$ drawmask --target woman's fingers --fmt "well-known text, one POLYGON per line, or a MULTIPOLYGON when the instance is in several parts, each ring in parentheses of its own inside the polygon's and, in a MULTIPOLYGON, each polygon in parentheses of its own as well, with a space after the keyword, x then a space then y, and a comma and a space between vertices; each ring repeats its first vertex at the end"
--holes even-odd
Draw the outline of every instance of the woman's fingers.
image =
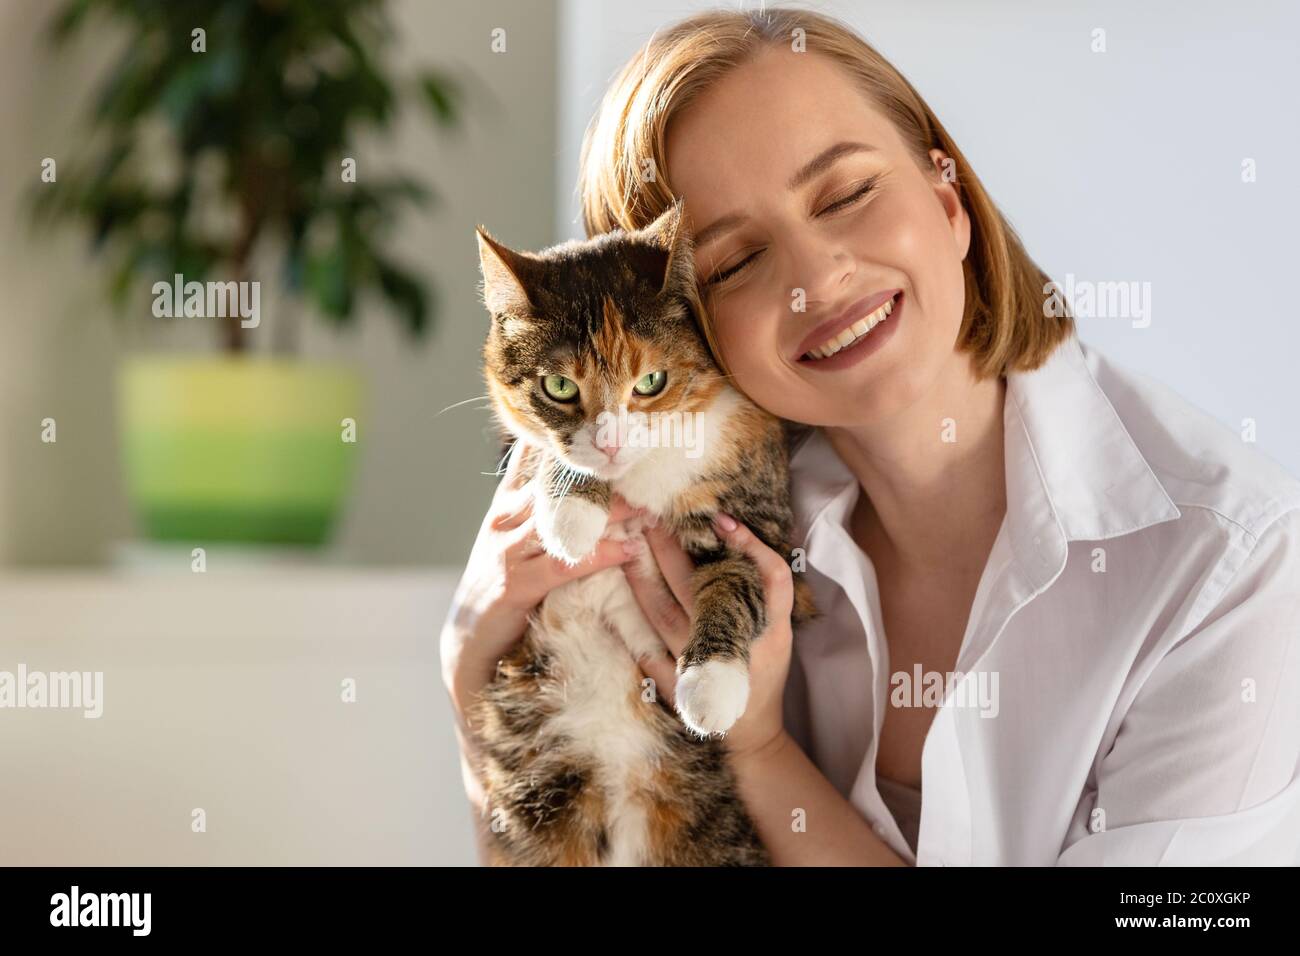
POLYGON ((510 606, 523 610, 535 608, 550 591, 565 583, 601 570, 617 566, 630 559, 621 542, 602 540, 592 554, 576 565, 570 565, 544 552, 539 544, 533 545, 526 535, 507 549, 504 592, 510 606), (536 553, 529 551, 531 547, 536 547, 536 553))
POLYGON ((547 554, 542 554, 532 560, 544 563, 544 577, 550 583, 551 587, 586 576, 600 570, 617 566, 632 559, 638 552, 627 546, 636 544, 608 539, 601 539, 592 553, 575 565, 570 565, 560 559, 547 554))
POLYGON ((791 569, 783 557, 764 544, 749 528, 724 512, 718 512, 713 521, 714 530, 728 546, 744 554, 753 560, 763 578, 769 610, 774 617, 788 617, 793 607, 793 586, 791 569))
MULTIPOLYGON (((529 493, 525 499, 520 499, 515 510, 505 510, 493 520, 492 527, 504 536, 505 548, 518 558, 527 557, 543 552, 543 546, 536 532, 536 524, 532 519, 534 504, 533 496, 529 493)), ((617 501, 609 517, 610 524, 635 514, 643 513, 641 509, 637 509, 615 496, 617 501)), ((632 545, 632 550, 624 549, 625 554, 633 556, 642 550, 641 545, 632 545)), ((618 552, 606 548, 608 556, 615 556, 618 552)), ((522 489, 512 494, 526 494, 522 489)), ((603 539, 602 544, 616 543, 603 539)), ((579 571, 578 576, 588 572, 579 571)), ((510 507, 509 500, 505 507, 510 507)), ((602 563, 601 567, 608 566, 602 563)))
POLYGON ((638 514, 644 514, 644 509, 634 507, 621 496, 616 493, 611 496, 611 505, 609 513, 609 523, 616 523, 638 514))
POLYGON ((695 569, 694 564, 674 536, 660 525, 645 529, 644 535, 662 574, 663 579, 682 608, 688 615, 694 610, 694 596, 691 582, 695 569))
POLYGON ((511 526, 500 531, 504 542, 503 547, 506 556, 519 562, 542 552, 543 546, 536 532, 535 522, 531 518, 531 504, 525 508, 525 515, 511 526))
POLYGON ((671 654, 680 655, 689 639, 690 619, 653 565, 648 562, 635 562, 624 565, 624 572, 637 603, 648 621, 658 634, 671 654))
POLYGON ((498 532, 512 531, 524 523, 532 515, 533 497, 527 489, 507 489, 499 492, 493 508, 498 509, 498 513, 492 520, 491 527, 498 532))
MULTIPOLYGON (((493 506, 498 512, 491 525, 495 531, 510 531, 520 526, 533 512, 534 498, 534 488, 529 485, 510 485, 509 470, 495 497, 493 506)), ((617 494, 612 496, 608 520, 608 524, 621 522, 635 515, 643 515, 645 510, 633 506, 617 494)))

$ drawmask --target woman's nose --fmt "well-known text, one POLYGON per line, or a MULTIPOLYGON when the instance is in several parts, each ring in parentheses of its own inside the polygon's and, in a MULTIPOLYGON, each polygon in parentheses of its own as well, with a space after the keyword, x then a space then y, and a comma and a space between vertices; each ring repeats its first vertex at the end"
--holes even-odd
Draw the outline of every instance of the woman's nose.
POLYGON ((792 304, 801 300, 808 305, 840 301, 851 282, 856 267, 854 258, 839 238, 813 234, 792 239, 790 260, 791 270, 789 277, 792 304), (801 297, 795 297, 799 289, 804 293, 801 297))

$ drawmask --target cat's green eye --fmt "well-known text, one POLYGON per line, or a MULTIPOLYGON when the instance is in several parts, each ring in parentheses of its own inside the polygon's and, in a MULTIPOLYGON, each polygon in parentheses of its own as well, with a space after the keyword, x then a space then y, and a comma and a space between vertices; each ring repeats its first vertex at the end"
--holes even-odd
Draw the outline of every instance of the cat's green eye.
POLYGON ((563 375, 551 374, 542 377, 543 390, 552 399, 559 402, 571 402, 577 399, 579 390, 577 384, 563 375))
POLYGON ((659 393, 664 387, 666 383, 666 372, 661 370, 646 375, 637 381, 633 389, 636 394, 643 396, 650 396, 659 393))

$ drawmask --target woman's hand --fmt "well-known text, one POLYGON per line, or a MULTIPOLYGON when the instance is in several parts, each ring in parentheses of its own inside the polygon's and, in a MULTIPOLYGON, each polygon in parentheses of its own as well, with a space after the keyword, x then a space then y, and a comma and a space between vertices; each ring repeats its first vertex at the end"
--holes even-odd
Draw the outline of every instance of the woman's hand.
MULTIPOLYGON (((793 578, 789 565, 742 524, 721 512, 714 521, 714 529, 724 543, 752 558, 762 574, 766 599, 767 627, 750 649, 750 692, 745 712, 723 738, 732 755, 747 756, 778 745, 784 736, 783 701, 792 645, 793 578)), ((623 569, 640 607, 665 643, 664 655, 639 662, 644 673, 655 681, 658 692, 675 707, 676 661, 689 639, 694 600, 690 582, 695 566, 678 542, 659 525, 646 528, 644 534, 663 578, 648 579, 630 564, 623 569)))
MULTIPOLYGON (((602 540, 590 557, 572 567, 546 553, 537 535, 532 512, 533 488, 524 479, 520 465, 527 451, 522 444, 517 444, 480 530, 456 593, 439 642, 443 677, 461 728, 465 729, 464 715, 472 700, 494 676, 497 663, 526 632, 528 616, 550 591, 561 584, 625 562, 637 553, 635 544, 629 549, 620 541, 602 540)), ((610 521, 620 521, 637 512, 621 499, 611 511, 610 521)))

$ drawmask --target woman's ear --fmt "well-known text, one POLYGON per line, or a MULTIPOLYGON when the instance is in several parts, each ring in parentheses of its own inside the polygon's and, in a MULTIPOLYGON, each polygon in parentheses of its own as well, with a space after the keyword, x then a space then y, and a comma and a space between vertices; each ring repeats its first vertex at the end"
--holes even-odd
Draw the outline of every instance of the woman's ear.
POLYGON ((930 178, 936 195, 949 222, 960 259, 964 260, 969 250, 971 229, 969 216, 962 199, 959 174, 955 161, 941 149, 934 148, 929 151, 932 167, 930 178))

